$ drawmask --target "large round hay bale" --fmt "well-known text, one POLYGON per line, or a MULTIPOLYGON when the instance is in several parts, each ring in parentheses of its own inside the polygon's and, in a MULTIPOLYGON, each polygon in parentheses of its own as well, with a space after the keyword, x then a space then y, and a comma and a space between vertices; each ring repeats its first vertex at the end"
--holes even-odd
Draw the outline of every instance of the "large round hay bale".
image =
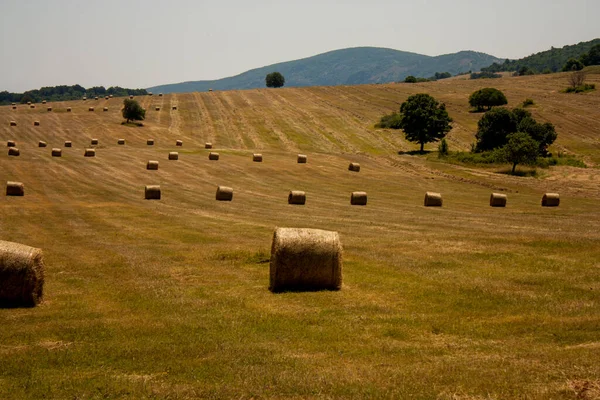
POLYGON ((367 193, 365 192, 353 192, 351 195, 351 205, 355 205, 366 206, 367 204, 367 193))
POLYGON ((6 196, 24 196, 24 184, 20 182, 9 181, 7 182, 6 191, 6 196))
POLYGON ((11 103, 12 106, 16 106, 16 103, 14 102, 11 103))
POLYGON ((14 104, 12 107, 13 110, 16 110, 17 108, 16 104, 15 106, 14 104))
POLYGON ((8 155, 11 156, 19 156, 20 154, 20 152, 18 148, 14 147, 9 147, 8 155))
POLYGON ((134 97, 135 96, 131 95, 130 94, 129 99, 133 99, 134 97))
POLYGON ((44 267, 42 250, 21 244, 10 242, 0 241, 0 305, 3 307, 18 307, 22 306, 29 307, 35 306, 41 302, 43 296, 44 274, 44 267))
POLYGON ((97 138, 93 138, 92 140, 91 138, 91 145, 98 145, 99 141, 97 138))
POLYGON ((173 105, 175 106, 172 106, 172 110, 177 110, 177 106, 173 105))
POLYGON ((99 99, 97 95, 96 97, 95 95, 94 100, 98 100, 99 99))
POLYGON ((349 164, 349 166, 348 170, 354 172, 360 172, 360 164, 358 163, 353 162, 349 164))
POLYGON ((110 93, 109 98, 113 98, 113 95, 111 94, 110 93))
POLYGON ((109 96, 107 96, 109 95, 105 96, 105 100, 109 100, 109 96))
POLYGON ((42 104, 46 104, 46 100, 42 100, 42 104))
POLYGON ((441 207, 442 205, 442 197, 440 193, 430 192, 426 192, 425 198, 424 201, 424 205, 427 207, 441 207))
POLYGON ((205 149, 212 149, 213 145, 212 147, 212 143, 207 142, 206 144, 205 142, 205 149))
POLYGON ((88 100, 87 99, 87 97, 85 96, 81 99, 84 101, 88 100))
POLYGON ((47 112, 51 112, 52 111, 52 107, 47 107, 47 112))
POLYGON ((156 106, 158 107, 155 107, 155 111, 160 111, 160 107, 156 106))
POLYGON ((263 161, 263 157, 262 154, 256 153, 254 154, 253 155, 253 162, 261 162, 263 161))
POLYGON ((72 142, 70 141, 65 141, 64 146, 65 147, 72 147, 72 142))
POLYGON ((31 104, 30 107, 30 109, 34 109, 37 107, 33 104, 31 104))
POLYGON ((69 112, 73 111, 72 110, 72 108, 71 107, 67 107, 66 111, 69 112))
POLYGON ((32 103, 33 102, 29 101, 28 100, 27 105, 31 105, 32 103))
POLYGON ((146 185, 145 188, 145 199, 148 200, 160 200, 161 198, 161 190, 159 185, 146 185))
POLYGON ((117 144, 120 145, 125 145, 125 139, 121 138, 119 140, 118 138, 117 144))
POLYGON ((13 140, 8 140, 7 143, 7 147, 14 147, 16 146, 16 142, 13 140))
POLYGON ((507 202, 507 195, 503 194, 496 193, 492 193, 490 197, 490 206, 493 207, 505 207, 507 202))
POLYGON ((95 157, 96 153, 96 150, 91 148, 87 148, 89 149, 85 149, 84 156, 85 157, 95 157))
POLYGON ((169 152, 168 159, 171 160, 178 160, 178 152, 169 152))
POLYGON ((342 285, 343 249, 337 232, 316 229, 296 228, 276 228, 273 236, 271 252, 269 289, 273 292, 289 291, 340 290, 342 285))
POLYGON ((39 141, 38 143, 38 147, 47 147, 47 143, 44 141, 39 141))
POLYGON ((543 195, 542 200, 542 206, 545 207, 558 207, 560 203, 560 198, 558 193, 547 193, 543 195))
POLYGON ((33 124, 35 126, 40 126, 40 122, 38 121, 34 121, 33 124))
POLYGON ((94 111, 94 107, 90 107, 89 106, 88 111, 93 112, 94 111))
POLYGON ((147 162, 146 169, 149 170, 158 170, 159 166, 159 162, 154 160, 150 160, 147 162))
POLYGON ((307 156, 303 154, 298 154, 297 159, 297 163, 307 163, 307 156))
POLYGON ((182 140, 176 140, 176 146, 180 147, 184 145, 183 144, 182 140))
POLYGON ((209 160, 219 160, 219 153, 215 152, 210 152, 209 155, 209 160))
POLYGON ((159 93, 158 96, 161 97, 163 96, 163 93, 159 93))
POLYGON ((293 190, 289 192, 288 199, 288 204, 299 205, 304 205, 306 201, 306 195, 304 191, 295 191, 293 190))
POLYGON ((151 146, 154 145, 154 139, 147 139, 147 145, 151 146))
POLYGON ((108 107, 103 107, 103 112, 107 112, 108 111, 108 107))
POLYGON ((17 126, 17 122, 15 121, 10 121, 10 126, 17 126))
POLYGON ((52 153, 51 151, 52 157, 61 157, 62 155, 62 150, 59 148, 52 148, 52 153))
POLYGON ((153 93, 152 92, 148 92, 148 96, 153 96, 153 93))
POLYGON ((221 201, 232 201, 233 194, 233 190, 231 187, 219 186, 218 186, 216 194, 216 200, 221 201))

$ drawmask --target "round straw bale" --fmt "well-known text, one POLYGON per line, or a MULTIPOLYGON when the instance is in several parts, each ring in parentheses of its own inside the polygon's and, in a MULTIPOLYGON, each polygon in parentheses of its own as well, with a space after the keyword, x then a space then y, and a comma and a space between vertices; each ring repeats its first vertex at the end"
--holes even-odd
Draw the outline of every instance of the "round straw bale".
POLYGON ((109 98, 108 94, 106 97, 105 95, 105 100, 108 100, 109 98))
POLYGON ((113 95, 111 94, 110 93, 109 98, 113 98, 113 95))
POLYGON ((299 205, 304 205, 306 201, 306 195, 304 191, 295 191, 293 190, 289 192, 288 199, 288 204, 299 205))
POLYGON ((28 100, 27 105, 31 105, 32 103, 33 102, 29 101, 28 100))
POLYGON ((40 124, 40 122, 38 121, 34 121, 33 124, 35 126, 39 126, 40 124))
POLYGON ((207 142, 206 144, 205 142, 205 149, 212 149, 212 143, 207 142))
POLYGON ((43 254, 41 249, 31 247, 21 244, 10 242, 0 241, 0 305, 4 307, 32 307, 40 303, 43 297, 44 271, 43 254))
POLYGON ((135 96, 131 95, 130 94, 129 99, 133 99, 134 97, 135 96))
POLYGON ((158 161, 150 160, 147 162, 146 169, 149 170, 158 170, 159 164, 159 162, 158 161))
POLYGON ((16 146, 16 142, 13 140, 8 140, 7 143, 7 147, 14 147, 16 146))
POLYGON ((147 139, 147 145, 154 145, 154 139, 147 139))
POLYGON ((490 197, 490 206, 493 207, 505 207, 507 202, 507 195, 503 194, 496 193, 492 193, 490 197))
POLYGON ((87 99, 87 98, 85 95, 83 98, 83 101, 86 101, 87 99))
POLYGON ((14 104, 12 107, 13 110, 16 110, 17 108, 16 104, 15 106, 14 104))
POLYGON ((8 155, 11 156, 19 156, 20 154, 20 152, 18 148, 14 147, 9 147, 8 155))
POLYGON ((98 100, 99 99, 97 95, 96 97, 95 95, 94 100, 98 100))
POLYGON ((52 151, 52 157, 61 157, 62 155, 62 150, 59 148, 53 148, 52 151))
POLYGON ((155 111, 160 111, 160 107, 156 106, 158 107, 155 107, 155 111))
POLYGON ((219 186, 218 186, 216 194, 216 200, 221 201, 232 201, 233 194, 233 190, 231 187, 219 186))
POLYGON ((359 172, 360 170, 360 165, 361 164, 352 162, 352 163, 349 164, 349 166, 348 170, 354 172, 359 172))
POLYGON ((297 159, 297 163, 307 163, 307 156, 303 154, 298 154, 297 159))
POLYGON ((70 141, 65 141, 64 146, 65 147, 72 147, 72 142, 70 141))
POLYGON ((148 92, 148 96, 153 96, 153 93, 152 92, 148 92))
POLYGON ((183 144, 182 140, 176 140, 176 146, 180 146, 179 147, 183 146, 183 144))
POLYGON ((107 112, 108 111, 108 107, 103 107, 103 112, 107 112))
POLYGON ((261 162, 263 161, 263 157, 262 154, 256 153, 254 154, 253 155, 253 162, 261 162))
POLYGON ((73 111, 72 110, 72 108, 71 107, 67 107, 66 111, 69 112, 73 111))
POLYGON ((426 192, 425 198, 424 201, 424 205, 427 207, 441 207, 442 205, 442 198, 440 193, 430 192, 426 192))
POLYGON ((35 109, 37 107, 33 104, 31 104, 30 107, 31 109, 35 109))
POLYGON ((172 110, 177 110, 177 106, 173 105, 175 106, 172 106, 172 110))
POLYGON ((20 182, 8 181, 7 184, 6 191, 6 195, 9 196, 24 196, 24 184, 20 182))
POLYGON ((47 110, 49 112, 53 111, 52 110, 52 107, 48 107, 47 110))
POLYGON ((44 141, 39 141, 38 143, 38 147, 47 147, 47 143, 44 141))
POLYGON ((168 159, 171 160, 178 160, 178 152, 169 152, 168 159))
POLYGON ((366 206, 367 204, 367 193, 365 192, 353 192, 351 195, 351 205, 355 205, 366 206))
POLYGON ((91 141, 91 145, 98 145, 99 141, 97 138, 92 138, 91 141))
POLYGON ((16 103, 14 102, 11 103, 12 106, 16 106, 16 103))
POLYGON ((159 93, 158 96, 161 97, 163 96, 163 93, 159 93))
POLYGON ((219 160, 219 153, 214 152, 210 152, 209 155, 209 160, 219 160))
POLYGON ((145 188, 145 199, 148 200, 160 200, 161 198, 161 190, 159 185, 146 185, 145 188))
POLYGON ((210 87, 208 91, 211 92, 214 90, 211 88, 210 87))
POLYGON ((560 203, 559 193, 547 193, 543 195, 542 200, 542 206, 545 207, 558 207, 560 203))
POLYGON ((42 100, 42 104, 46 104, 46 100, 42 100))
POLYGON ((122 139, 118 139, 117 144, 120 145, 125 145, 125 139, 120 138, 122 139))
POLYGON ((88 111, 93 112, 94 111, 94 107, 89 107, 88 111))
POLYGON ((269 289, 273 292, 289 291, 340 290, 342 285, 343 249, 337 232, 316 229, 296 228, 276 228, 273 236, 270 263, 270 278, 269 289))
POLYGON ((87 157, 95 157, 96 151, 95 149, 91 148, 87 148, 86 150, 85 148, 84 156, 87 157))
POLYGON ((10 126, 17 126, 17 122, 15 121, 10 121, 10 126))

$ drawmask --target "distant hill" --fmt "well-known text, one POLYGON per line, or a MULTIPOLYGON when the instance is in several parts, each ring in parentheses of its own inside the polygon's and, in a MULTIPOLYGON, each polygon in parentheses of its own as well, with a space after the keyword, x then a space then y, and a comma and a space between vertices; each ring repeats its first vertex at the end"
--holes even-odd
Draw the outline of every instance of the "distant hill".
POLYGON ((251 70, 235 76, 211 81, 194 81, 156 86, 146 89, 154 92, 173 93, 205 91, 211 88, 217 90, 247 89, 265 87, 265 77, 269 72, 278 71, 284 75, 286 82, 285 87, 344 85, 383 83, 401 81, 407 76, 428 77, 438 72, 448 72, 454 75, 461 72, 476 71, 495 62, 503 62, 501 59, 482 53, 467 51, 433 57, 419 54, 383 48, 359 47, 333 51, 298 60, 275 64, 251 70))
POLYGON ((535 72, 540 73, 546 71, 557 72, 561 71, 563 67, 570 58, 579 59, 584 53, 588 53, 593 46, 600 44, 600 39, 595 39, 587 42, 581 42, 577 44, 565 46, 561 48, 555 48, 553 47, 549 50, 537 53, 518 60, 506 60, 501 63, 496 63, 482 69, 482 71, 494 72, 511 71, 517 71, 523 67, 527 67, 535 72))

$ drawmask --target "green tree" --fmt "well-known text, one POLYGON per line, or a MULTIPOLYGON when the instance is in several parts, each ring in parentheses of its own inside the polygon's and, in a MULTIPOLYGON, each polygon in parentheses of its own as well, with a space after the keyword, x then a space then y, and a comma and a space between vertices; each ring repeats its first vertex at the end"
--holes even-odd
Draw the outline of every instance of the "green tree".
POLYGON ((581 58, 582 63, 587 66, 594 65, 600 65, 600 44, 594 46, 590 49, 588 53, 583 54, 581 58))
POLYGON ((500 154, 502 159, 512 164, 512 169, 511 173, 514 175, 517 165, 525 163, 534 163, 537 159, 539 144, 526 133, 524 132, 515 132, 507 136, 507 144, 501 149, 500 154))
POLYGON ((420 151, 423 152, 425 143, 434 142, 444 138, 451 129, 450 123, 453 121, 449 116, 443 103, 440 103, 431 96, 427 94, 418 94, 410 96, 402 105, 400 109, 401 117, 400 126, 404 131, 407 140, 413 142, 420 143, 420 151))
POLYGON ((404 81, 406 83, 415 83, 417 82, 417 78, 415 76, 409 75, 411 76, 407 76, 404 81))
POLYGON ((265 79, 266 83, 266 86, 270 88, 276 88, 283 87, 285 83, 285 79, 284 77, 281 73, 277 72, 273 72, 268 74, 267 74, 265 79))
POLYGON ((471 94, 469 98, 469 104, 477 109, 477 111, 483 111, 486 106, 489 111, 492 107, 497 106, 505 105, 508 103, 506 97, 500 90, 493 88, 483 88, 471 94))
POLYGON ((145 111, 136 100, 124 99, 124 106, 122 112, 123 118, 125 118, 127 123, 131 121, 140 121, 145 119, 145 111))
POLYGON ((449 154, 449 147, 447 142, 445 138, 442 138, 438 146, 438 157, 440 158, 449 154))
POLYGON ((562 69, 563 72, 574 71, 578 71, 583 69, 584 68, 584 64, 579 60, 572 58, 570 58, 567 62, 562 69))

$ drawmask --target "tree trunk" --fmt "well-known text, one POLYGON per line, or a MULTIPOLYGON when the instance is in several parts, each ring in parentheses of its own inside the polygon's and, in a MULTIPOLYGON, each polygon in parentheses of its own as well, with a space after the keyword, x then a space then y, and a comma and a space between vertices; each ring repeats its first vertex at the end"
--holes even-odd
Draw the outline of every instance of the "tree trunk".
POLYGON ((511 174, 514 175, 515 173, 515 168, 516 170, 517 163, 514 163, 513 165, 511 174))
POLYGON ((424 142, 419 143, 421 144, 420 151, 422 154, 424 151, 424 142))

